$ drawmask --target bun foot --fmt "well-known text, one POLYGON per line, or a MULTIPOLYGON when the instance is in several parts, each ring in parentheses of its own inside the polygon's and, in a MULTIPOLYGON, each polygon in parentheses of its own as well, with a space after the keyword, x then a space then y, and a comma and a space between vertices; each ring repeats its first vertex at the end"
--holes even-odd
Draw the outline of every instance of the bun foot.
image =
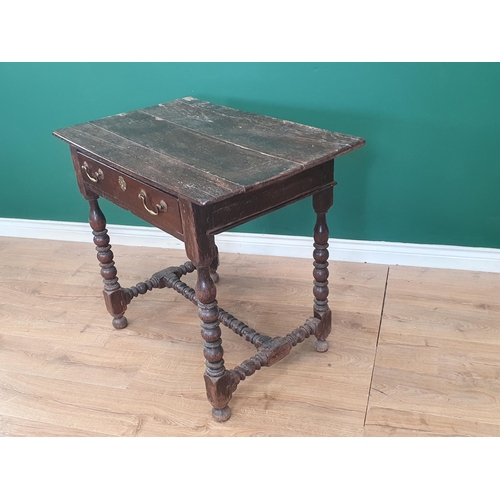
POLYGON ((115 329, 122 329, 128 326, 128 322, 125 316, 121 316, 121 317, 114 318, 112 321, 112 324, 115 329))
POLYGON ((210 271, 210 275, 214 283, 218 283, 219 281, 219 276, 217 272, 212 270, 210 271))
POLYGON ((212 413, 214 420, 218 422, 222 422, 226 421, 230 418, 231 414, 231 410, 228 405, 225 408, 221 409, 212 408, 212 413))
POLYGON ((318 338, 315 342, 315 347, 318 352, 325 352, 328 350, 329 346, 328 341, 324 340, 318 340, 318 338))

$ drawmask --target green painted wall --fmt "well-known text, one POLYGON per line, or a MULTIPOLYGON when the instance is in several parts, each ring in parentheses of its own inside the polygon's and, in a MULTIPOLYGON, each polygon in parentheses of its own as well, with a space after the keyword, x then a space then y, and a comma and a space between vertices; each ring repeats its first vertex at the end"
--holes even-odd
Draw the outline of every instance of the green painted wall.
MULTIPOLYGON (((0 217, 76 221, 87 221, 87 206, 77 189, 67 145, 50 135, 54 129, 190 95, 219 104, 364 137, 368 142, 364 148, 338 159, 336 163, 336 201, 329 218, 332 236, 337 238, 492 247, 500 248, 500 145, 500 64, 460 63, 323 63, 2 63, 0 69, 0 217)), ((311 235, 314 217, 309 199, 240 227, 236 231, 299 235, 311 235)), ((145 225, 131 214, 107 203, 102 203, 109 223, 145 225)))

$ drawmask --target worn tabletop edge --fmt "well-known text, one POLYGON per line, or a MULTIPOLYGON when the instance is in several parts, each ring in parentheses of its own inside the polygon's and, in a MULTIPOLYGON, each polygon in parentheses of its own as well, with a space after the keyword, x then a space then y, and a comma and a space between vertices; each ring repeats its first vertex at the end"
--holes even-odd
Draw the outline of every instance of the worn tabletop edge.
MULTIPOLYGON (((156 105, 163 107, 168 104, 178 101, 184 101, 187 105, 199 103, 206 104, 218 109, 210 109, 211 112, 225 116, 229 118, 233 118, 229 114, 222 112, 225 110, 235 111, 240 113, 240 118, 255 117, 261 117, 281 123, 286 123, 292 125, 301 127, 320 132, 325 132, 340 137, 353 139, 355 143, 359 140, 366 142, 362 137, 347 134, 313 126, 298 122, 275 117, 269 115, 259 114, 230 107, 216 104, 193 97, 190 96, 181 98, 166 102, 156 105)), ((151 107, 143 109, 150 109, 157 106, 151 106, 151 107)))
MULTIPOLYGON (((236 195, 254 191, 260 188, 265 188, 268 184, 272 184, 277 178, 286 179, 293 176, 306 169, 309 169, 337 158, 347 153, 363 147, 366 143, 365 139, 360 138, 359 142, 350 146, 346 146, 342 149, 313 161, 306 164, 301 164, 299 169, 279 173, 272 177, 245 187, 230 181, 218 177, 213 174, 204 171, 200 171, 221 180, 225 183, 233 185, 236 189, 217 196, 213 196, 208 193, 205 199, 199 198, 195 198, 188 193, 182 192, 177 194, 185 198, 189 201, 201 206, 211 205, 225 200, 236 195)), ((54 131, 52 134, 56 137, 84 152, 99 161, 104 161, 101 157, 90 149, 67 137, 59 133, 65 130, 73 129, 82 134, 92 136, 84 131, 78 130, 78 125, 73 127, 68 127, 54 131)), ((142 182, 145 182, 165 192, 165 186, 139 175, 135 171, 131 171, 121 164, 109 159, 104 160, 109 163, 112 167, 142 182)), ((139 144, 137 145, 150 151, 168 158, 173 158, 139 144)), ((185 163, 175 158, 173 159, 180 162, 187 167, 195 169, 195 173, 200 172, 197 168, 185 163)), ((100 139, 104 142, 110 143, 104 139, 100 139)))
POLYGON ((310 164, 329 160, 365 145, 366 140, 361 137, 329 130, 266 115, 259 114, 219 105, 193 97, 186 97, 144 108, 138 111, 153 117, 158 118, 178 127, 182 127, 191 132, 199 134, 209 138, 261 154, 290 162, 306 168, 310 164), (296 161, 289 157, 257 149, 231 141, 226 141, 215 135, 209 134, 171 120, 153 112, 156 108, 170 109, 175 103, 181 103, 199 112, 222 116, 237 123, 238 120, 260 119, 264 118, 272 123, 273 127, 268 123, 260 123, 259 127, 268 129, 281 124, 289 124, 300 130, 305 129, 319 133, 320 135, 327 134, 328 140, 323 137, 312 138, 300 136, 296 139, 305 139, 311 142, 327 143, 333 146, 332 142, 338 142, 332 152, 314 160, 304 162, 296 161), (208 109, 203 107, 208 105, 208 109))
MULTIPOLYGON (((194 170, 193 174, 203 174, 213 177, 215 182, 219 180, 225 184, 235 188, 230 190, 228 186, 221 186, 220 182, 218 186, 225 189, 225 193, 215 196, 205 191, 199 186, 196 188, 206 194, 206 198, 198 197, 194 197, 186 191, 177 190, 173 193, 194 203, 202 206, 224 200, 238 194, 245 192, 245 188, 237 183, 221 178, 212 173, 201 170, 179 160, 136 143, 134 144, 160 156, 177 161, 187 168, 194 170)), ((117 170, 139 181, 166 192, 172 195, 172 190, 165 189, 165 186, 149 178, 144 177, 140 175, 135 171, 130 169, 114 160, 107 158, 103 158, 93 150, 66 136, 60 134, 61 131, 72 129, 79 133, 93 137, 93 136, 82 130, 78 130, 79 125, 72 127, 68 127, 51 132, 53 135, 93 158, 97 161, 107 163, 117 170)), ((119 150, 119 147, 100 137, 101 141, 111 145, 119 150)), ((88 121, 84 124, 91 124, 88 121)))
MULTIPOLYGON (((197 173, 201 171, 210 177, 214 177, 214 180, 219 180, 229 185, 237 187, 238 190, 244 186, 221 177, 217 175, 190 164, 185 161, 167 154, 167 153, 153 149, 147 146, 132 140, 113 131, 102 127, 91 121, 71 127, 69 127, 53 132, 54 135, 70 143, 70 139, 58 133, 67 130, 74 130, 81 134, 85 134, 92 138, 93 136, 84 130, 80 129, 81 125, 85 125, 93 127, 120 138, 140 148, 143 148, 156 155, 164 157, 174 163, 178 163, 189 169, 193 169, 197 173)), ((122 147, 108 141, 102 137, 98 137, 98 139, 112 146, 117 149, 123 149, 122 147)), ((81 144, 79 147, 83 147, 81 144)), ((126 168, 123 165, 122 168, 126 168)))

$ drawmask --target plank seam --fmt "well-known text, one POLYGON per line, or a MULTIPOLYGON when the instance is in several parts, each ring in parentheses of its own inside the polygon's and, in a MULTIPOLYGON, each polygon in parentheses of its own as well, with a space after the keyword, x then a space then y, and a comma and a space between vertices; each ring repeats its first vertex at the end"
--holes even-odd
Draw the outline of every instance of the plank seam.
POLYGON ((92 122, 87 122, 92 126, 126 140, 135 145, 162 156, 171 160, 177 161, 190 168, 195 170, 195 172, 200 171, 206 174, 224 182, 243 188, 243 186, 233 181, 223 178, 216 174, 190 164, 184 161, 174 157, 166 153, 158 151, 136 141, 132 140, 117 133, 113 131, 100 126, 92 122))
POLYGON ((177 127, 182 128, 203 137, 209 138, 213 140, 231 145, 242 149, 247 150, 266 156, 289 162, 298 166, 302 167, 304 170, 304 163, 295 161, 275 154, 266 153, 250 147, 244 146, 240 144, 214 136, 205 133, 191 128, 187 126, 179 124, 170 120, 147 112, 143 110, 137 110, 141 113, 149 116, 155 118, 165 121, 177 127))

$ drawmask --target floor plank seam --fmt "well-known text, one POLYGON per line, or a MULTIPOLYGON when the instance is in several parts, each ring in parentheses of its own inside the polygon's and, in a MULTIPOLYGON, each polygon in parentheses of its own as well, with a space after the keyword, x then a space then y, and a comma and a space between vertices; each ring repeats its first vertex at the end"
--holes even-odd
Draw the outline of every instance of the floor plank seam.
POLYGON ((371 390, 376 362, 378 347, 383 318, 387 292, 388 283, 390 270, 390 266, 388 266, 387 272, 384 292, 382 302, 380 317, 379 325, 378 329, 373 362, 372 372, 370 380, 369 388, 368 389, 367 400, 364 419, 363 426, 364 427, 366 426, 366 422, 371 390))

